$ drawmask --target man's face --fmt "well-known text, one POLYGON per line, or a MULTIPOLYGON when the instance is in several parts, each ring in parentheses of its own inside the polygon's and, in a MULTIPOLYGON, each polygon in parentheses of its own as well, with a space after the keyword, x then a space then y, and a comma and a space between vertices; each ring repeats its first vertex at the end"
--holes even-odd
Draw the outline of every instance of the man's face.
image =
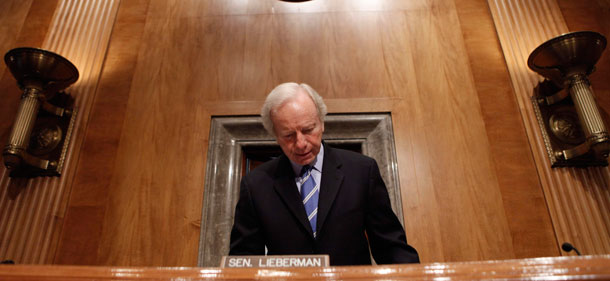
POLYGON ((319 120, 314 102, 306 92, 299 90, 299 94, 286 102, 272 111, 271 118, 274 125, 274 129, 277 140, 282 150, 290 160, 301 165, 310 164, 315 158, 320 150, 322 136, 324 129, 324 124, 319 120))

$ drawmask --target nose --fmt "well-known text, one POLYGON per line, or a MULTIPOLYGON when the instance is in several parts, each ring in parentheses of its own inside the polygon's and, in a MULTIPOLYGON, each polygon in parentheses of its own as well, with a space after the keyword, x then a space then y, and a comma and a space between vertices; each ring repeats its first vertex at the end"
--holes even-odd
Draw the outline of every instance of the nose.
POLYGON ((296 134, 296 146, 298 150, 303 150, 306 148, 307 144, 307 142, 304 135, 302 133, 298 132, 296 134))

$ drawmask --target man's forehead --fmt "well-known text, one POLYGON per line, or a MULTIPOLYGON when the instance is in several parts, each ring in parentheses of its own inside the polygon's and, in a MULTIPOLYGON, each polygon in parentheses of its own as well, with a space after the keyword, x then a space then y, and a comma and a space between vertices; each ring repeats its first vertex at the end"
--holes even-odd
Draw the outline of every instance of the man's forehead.
POLYGON ((303 128, 315 126, 319 123, 319 118, 315 111, 303 110, 293 110, 295 111, 287 110, 283 110, 271 119, 274 124, 274 127, 278 130, 283 131, 294 130, 299 128, 303 128))

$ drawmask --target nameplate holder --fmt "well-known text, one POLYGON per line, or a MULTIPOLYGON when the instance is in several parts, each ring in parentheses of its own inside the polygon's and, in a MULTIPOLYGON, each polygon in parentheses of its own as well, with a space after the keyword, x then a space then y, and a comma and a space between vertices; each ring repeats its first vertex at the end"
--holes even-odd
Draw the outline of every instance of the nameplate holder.
POLYGON ((258 255, 253 255, 251 256, 223 256, 221 263, 221 268, 273 268, 296 267, 329 267, 329 255, 272 255, 268 256, 258 255))

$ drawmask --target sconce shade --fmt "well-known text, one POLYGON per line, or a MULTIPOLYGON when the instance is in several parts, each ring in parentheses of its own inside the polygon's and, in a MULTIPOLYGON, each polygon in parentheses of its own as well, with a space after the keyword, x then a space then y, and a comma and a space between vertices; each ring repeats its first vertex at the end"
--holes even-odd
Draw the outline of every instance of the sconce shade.
POLYGON ((34 48, 25 47, 23 48, 15 48, 6 53, 5 58, 5 62, 8 67, 22 89, 31 88, 29 87, 37 88, 42 92, 43 98, 49 99, 52 94, 69 86, 78 80, 79 76, 77 68, 69 61, 63 57, 50 51, 34 48))
POLYGON ((588 75, 593 71, 595 66, 606 46, 607 42, 605 37, 597 32, 587 31, 579 31, 565 34, 554 38, 547 41, 534 50, 530 55, 528 61, 528 67, 553 82, 560 87, 564 86, 564 79, 576 74, 581 74, 588 75))

